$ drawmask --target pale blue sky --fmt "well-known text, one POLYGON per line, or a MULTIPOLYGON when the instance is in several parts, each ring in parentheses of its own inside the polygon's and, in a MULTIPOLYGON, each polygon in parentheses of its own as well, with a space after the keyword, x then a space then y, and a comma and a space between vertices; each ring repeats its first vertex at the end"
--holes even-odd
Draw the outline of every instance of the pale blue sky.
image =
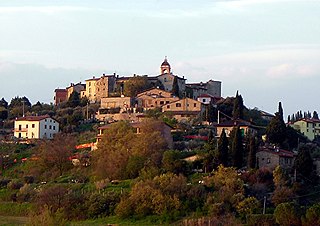
POLYGON ((237 89, 242 94, 246 105, 251 108, 256 107, 275 113, 279 101, 282 101, 286 115, 301 110, 320 111, 318 93, 320 82, 320 1, 257 0, 193 1, 189 0, 101 1, 94 0, 34 1, 0 0, 0 80, 2 85, 0 96, 9 101, 15 96, 27 96, 31 101, 52 102, 53 89, 67 86, 71 83, 82 81, 94 75, 98 76, 115 72, 121 75, 143 74, 156 75, 163 58, 167 55, 174 73, 187 78, 187 82, 206 81, 210 79, 222 81, 223 97, 235 95, 237 89))

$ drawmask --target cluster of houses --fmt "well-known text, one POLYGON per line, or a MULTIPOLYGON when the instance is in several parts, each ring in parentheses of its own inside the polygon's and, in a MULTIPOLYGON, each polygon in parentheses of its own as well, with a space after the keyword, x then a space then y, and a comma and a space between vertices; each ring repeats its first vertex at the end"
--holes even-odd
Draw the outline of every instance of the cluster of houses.
MULTIPOLYGON (((131 77, 120 77, 116 74, 110 75, 103 74, 100 78, 95 78, 87 79, 84 84, 72 84, 68 87, 64 89, 56 89, 54 100, 56 105, 67 101, 70 96, 73 92, 79 93, 80 97, 87 97, 90 103, 97 103, 101 105, 96 115, 96 119, 103 121, 111 121, 126 120, 130 121, 133 127, 139 133, 144 113, 148 110, 157 108, 164 112, 169 114, 178 120, 188 120, 197 117, 205 111, 209 105, 215 106, 218 101, 222 99, 221 94, 221 82, 210 80, 205 83, 186 83, 186 79, 172 74, 171 67, 166 57, 160 67, 160 75, 154 76, 145 76, 152 88, 139 93, 134 97, 124 96, 122 91, 127 82, 131 77), (181 95, 178 96, 173 94, 174 80, 176 81, 181 95), (116 96, 113 95, 120 90, 120 95, 116 96)), ((59 122, 48 115, 43 116, 28 116, 19 118, 15 121, 14 132, 14 136, 20 139, 52 139, 54 135, 59 132, 59 122)), ((272 170, 279 165, 283 168, 292 168, 296 154, 289 151, 270 146, 260 148, 256 155, 258 167, 272 170)), ((243 134, 256 134, 256 127, 249 122, 242 120, 231 120, 215 124, 217 138, 220 137, 223 129, 228 137, 230 132, 235 126, 239 126, 243 134)), ((320 134, 320 120, 308 119, 302 119, 289 125, 298 130, 311 140, 320 134)), ((160 128, 170 147, 172 147, 173 143, 171 133, 172 128, 163 122, 160 128)), ((108 130, 108 125, 100 126, 97 138, 98 143, 102 136, 108 130)), ((273 117, 269 113, 266 117, 273 117)), ((89 145, 94 148, 97 145, 89 145)))
POLYGON ((94 77, 86 80, 84 84, 80 83, 76 84, 72 84, 64 89, 55 89, 54 102, 57 105, 63 102, 67 101, 70 96, 73 92, 78 92, 81 98, 86 97, 90 103, 96 103, 100 104, 100 108, 96 116, 97 119, 103 121, 111 119, 116 120, 126 119, 127 120, 134 120, 137 115, 151 109, 158 108, 164 112, 168 112, 179 120, 183 119, 187 119, 198 116, 202 112, 208 104, 214 104, 221 99, 221 81, 210 80, 204 83, 186 83, 186 79, 173 74, 171 71, 171 67, 166 58, 165 58, 160 67, 160 74, 156 76, 143 76, 151 88, 140 93, 133 97, 124 95, 123 92, 128 81, 138 75, 133 75, 133 77, 120 77, 117 74, 109 75, 104 74, 98 78, 94 77), (175 82, 177 83, 179 95, 173 93, 175 82))

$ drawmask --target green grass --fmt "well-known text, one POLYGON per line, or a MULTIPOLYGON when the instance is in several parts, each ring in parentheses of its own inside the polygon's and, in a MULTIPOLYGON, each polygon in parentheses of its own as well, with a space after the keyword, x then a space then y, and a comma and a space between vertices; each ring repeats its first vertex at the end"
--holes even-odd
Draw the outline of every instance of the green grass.
POLYGON ((10 226, 19 225, 25 225, 27 223, 28 219, 27 217, 23 217, 9 216, 0 216, 0 225, 10 226))
POLYGON ((33 208, 32 204, 28 203, 23 203, 5 202, 0 202, 0 216, 19 216, 19 217, 23 216, 27 216, 32 209, 33 208))
POLYGON ((119 218, 115 216, 111 216, 109 217, 92 220, 90 220, 75 222, 71 222, 70 225, 73 226, 84 226, 88 225, 98 226, 102 225, 104 226, 109 224, 120 225, 127 226, 125 225, 134 226, 138 226, 142 225, 146 226, 161 225, 175 225, 173 224, 168 224, 159 222, 159 218, 156 216, 149 216, 145 218, 140 220, 130 219, 119 219, 119 218))

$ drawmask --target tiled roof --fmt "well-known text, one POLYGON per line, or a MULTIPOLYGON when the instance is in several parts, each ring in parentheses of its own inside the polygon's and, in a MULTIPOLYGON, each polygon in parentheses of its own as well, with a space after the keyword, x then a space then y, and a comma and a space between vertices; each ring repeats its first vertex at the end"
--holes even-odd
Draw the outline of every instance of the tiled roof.
POLYGON ((229 121, 225 121, 220 123, 215 126, 220 127, 226 127, 241 126, 253 126, 252 123, 249 122, 244 120, 231 120, 229 121))
POLYGON ((47 118, 52 118, 48 115, 44 115, 40 116, 28 116, 17 118, 16 121, 40 121, 47 118))
POLYGON ((263 146, 265 147, 260 147, 258 152, 261 152, 262 151, 277 155, 281 156, 282 157, 286 157, 293 158, 296 154, 293 152, 286 150, 275 147, 267 147, 263 146))

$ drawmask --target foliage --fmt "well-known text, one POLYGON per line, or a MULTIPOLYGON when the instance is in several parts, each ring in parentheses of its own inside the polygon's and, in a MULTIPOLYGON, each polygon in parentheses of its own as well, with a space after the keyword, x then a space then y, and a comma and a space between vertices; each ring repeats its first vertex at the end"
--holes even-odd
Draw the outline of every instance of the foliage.
POLYGON ((275 189, 272 195, 272 201, 275 205, 279 205, 281 203, 288 202, 293 196, 293 190, 289 187, 287 186, 288 180, 288 179, 284 172, 281 168, 280 166, 277 166, 273 172, 273 182, 274 180, 275 189))
POLYGON ((245 216, 253 213, 260 205, 259 201, 254 197, 248 197, 238 203, 236 207, 238 213, 245 216))
POLYGON ((141 181, 135 184, 132 189, 129 195, 121 200, 119 204, 116 209, 116 213, 119 217, 126 218, 136 216, 140 218, 149 215, 156 215, 171 214, 181 208, 181 200, 185 195, 187 190, 187 186, 186 179, 182 176, 177 176, 171 173, 158 176, 151 180, 141 181))
POLYGON ((178 83, 177 76, 174 76, 172 88, 172 92, 171 90, 172 95, 177 97, 181 97, 178 83))
POLYGON ((129 79, 124 85, 124 95, 127 96, 134 97, 139 93, 151 87, 149 86, 148 81, 148 80, 146 76, 136 76, 129 78, 129 79))
POLYGON ((90 218, 95 218, 107 216, 114 214, 114 210, 117 203, 118 204, 120 200, 119 194, 112 192, 105 192, 101 194, 99 193, 94 193, 90 194, 85 204, 85 208, 87 211, 87 216, 90 218))
POLYGON ((309 226, 320 225, 320 203, 316 203, 318 204, 315 204, 306 210, 306 212, 305 216, 302 217, 302 225, 305 226, 309 226))
POLYGON ((63 215, 63 211, 60 209, 56 211, 53 211, 47 206, 46 205, 40 213, 34 213, 29 217, 29 221, 27 224, 27 226, 36 226, 40 225, 53 226, 63 226, 67 225, 67 221, 64 217, 63 215))
POLYGON ((187 162, 181 159, 181 155, 179 151, 169 150, 164 152, 162 160, 163 167, 166 172, 171 172, 176 174, 183 173, 181 174, 186 174, 187 172, 187 162))
POLYGON ((242 96, 238 94, 238 92, 237 90, 236 96, 234 102, 232 116, 233 114, 233 119, 243 119, 243 113, 244 107, 243 100, 242 96))
POLYGON ((71 168, 72 164, 70 158, 74 149, 75 145, 75 140, 73 136, 65 134, 56 134, 53 140, 46 140, 42 141, 38 148, 38 155, 39 159, 36 163, 39 167, 42 172, 45 172, 48 176, 52 175, 53 176, 60 176, 69 169, 71 168))
POLYGON ((250 226, 257 226, 255 225, 264 226, 268 226, 275 225, 276 223, 273 215, 271 214, 249 214, 251 215, 247 215, 247 225, 250 226))
POLYGON ((244 194, 243 181, 239 177, 235 169, 231 167, 225 167, 221 165, 217 169, 212 177, 206 178, 205 183, 207 186, 215 188, 212 195, 208 197, 206 205, 210 212, 216 215, 223 214, 229 212, 233 209, 235 209, 239 202, 244 199, 244 194))
POLYGON ((26 216, 31 212, 33 208, 32 204, 28 203, 24 203, 6 202, 0 202, 0 215, 7 216, 26 216))
POLYGON ((256 164, 256 154, 258 147, 256 139, 254 136, 250 136, 249 141, 249 145, 248 162, 248 168, 253 169, 255 169, 257 167, 256 164))
POLYGON ((229 147, 228 139, 226 135, 225 130, 223 129, 220 137, 218 143, 218 150, 216 158, 217 158, 218 163, 223 165, 226 166, 228 165, 228 159, 229 147))
MULTIPOLYGON (((266 132, 268 141, 274 144, 278 145, 282 145, 286 138, 286 126, 283 120, 283 116, 282 116, 281 112, 277 112, 276 114, 275 112, 275 117, 273 118, 267 127, 267 128, 266 132)), ((283 108, 280 108, 281 104, 281 101, 279 104, 279 109, 281 109, 283 108)))
POLYGON ((232 157, 232 166, 236 167, 237 168, 241 168, 243 165, 243 157, 244 153, 243 148, 243 141, 240 128, 238 125, 236 128, 235 126, 231 133, 234 135, 232 135, 231 146, 230 150, 232 157))
POLYGON ((287 202, 285 203, 278 204, 274 212, 274 215, 276 222, 282 226, 288 226, 297 225, 301 225, 300 218, 300 214, 298 208, 294 205, 296 204, 292 203, 287 202))
POLYGON ((302 175, 304 181, 305 179, 305 178, 310 180, 313 172, 313 162, 308 145, 303 145, 303 144, 299 146, 298 150, 298 154, 295 159, 294 164, 294 166, 297 172, 297 174, 302 175))
POLYGON ((121 121, 110 125, 98 146, 98 150, 93 154, 95 169, 95 173, 98 178, 103 178, 107 177, 111 179, 118 179, 133 178, 137 176, 140 170, 144 167, 145 163, 151 165, 158 166, 158 168, 161 164, 163 150, 167 149, 167 145, 164 139, 164 135, 160 132, 162 123, 160 121, 149 119, 151 120, 145 120, 140 126, 141 133, 137 134, 134 133, 132 128, 128 122, 121 121))

